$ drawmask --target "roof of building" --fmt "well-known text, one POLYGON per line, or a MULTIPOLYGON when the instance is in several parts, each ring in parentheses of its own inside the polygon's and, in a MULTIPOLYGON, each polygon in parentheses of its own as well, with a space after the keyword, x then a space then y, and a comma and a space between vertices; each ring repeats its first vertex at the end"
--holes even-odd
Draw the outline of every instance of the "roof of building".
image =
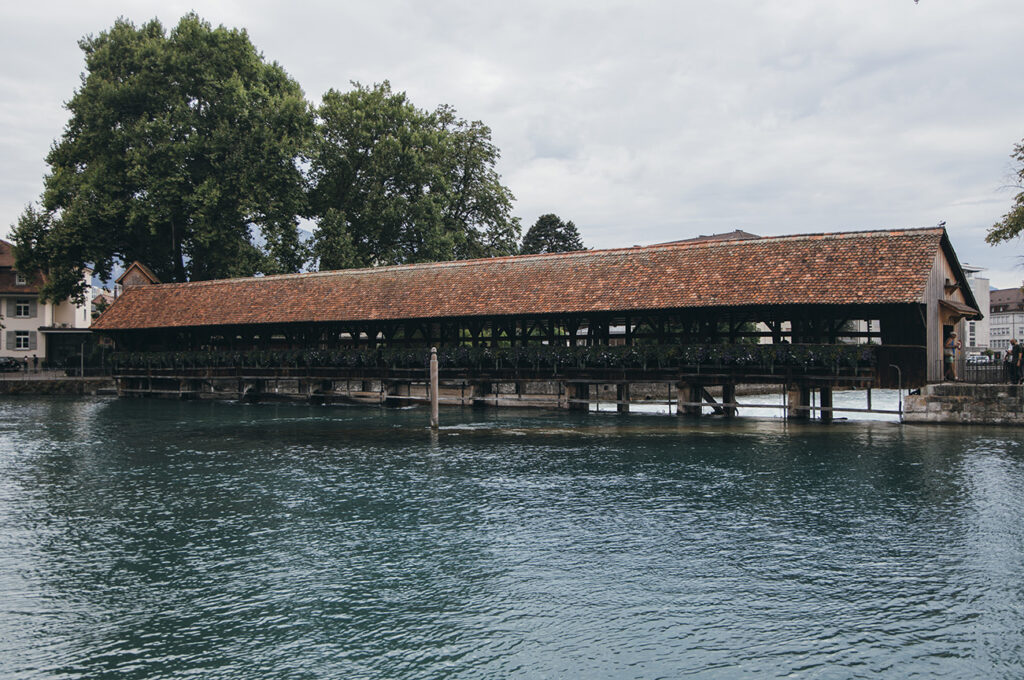
MULTIPOLYGON (((927 280, 938 253, 943 249, 962 278, 943 228, 925 228, 694 242, 630 248, 509 257, 136 287, 128 289, 93 325, 94 329, 105 330, 332 321, 356 321, 606 312, 661 309, 814 304, 890 304, 922 302, 927 280)), ((977 306, 967 289, 968 303, 977 306)))
POLYGON ((0 238, 0 294, 11 294, 36 295, 43 283, 42 276, 38 274, 25 278, 25 284, 17 284, 17 273, 14 268, 15 262, 12 244, 0 238))
POLYGON ((144 264, 136 260, 131 263, 125 270, 114 282, 120 285, 132 273, 137 271, 144 278, 153 284, 160 284, 160 280, 151 269, 144 264))
POLYGON ((4 240, 0 239, 0 267, 14 268, 15 260, 13 252, 13 244, 4 240))
POLYGON ((1024 291, 1019 287, 1014 288, 990 290, 990 306, 994 311, 996 307, 1006 307, 1008 311, 1015 311, 1024 307, 1024 291))

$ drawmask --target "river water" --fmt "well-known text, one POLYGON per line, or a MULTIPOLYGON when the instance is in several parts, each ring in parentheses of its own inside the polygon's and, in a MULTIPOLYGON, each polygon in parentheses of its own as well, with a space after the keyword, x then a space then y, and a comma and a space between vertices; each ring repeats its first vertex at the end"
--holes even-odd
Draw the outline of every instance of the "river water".
POLYGON ((1012 429, 905 426, 888 422, 847 422, 826 426, 761 419, 695 422, 671 416, 443 410, 443 431, 432 437, 424 409, 251 405, 134 400, 56 399, 0 400, 0 678, 716 678, 794 676, 816 678, 1020 678, 1024 670, 1024 433, 1012 429))

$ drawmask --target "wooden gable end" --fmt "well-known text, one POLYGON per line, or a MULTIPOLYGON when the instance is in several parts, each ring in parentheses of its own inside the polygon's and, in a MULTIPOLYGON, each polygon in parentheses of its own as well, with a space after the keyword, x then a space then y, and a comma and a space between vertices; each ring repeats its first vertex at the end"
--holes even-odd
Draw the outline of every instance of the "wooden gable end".
POLYGON ((116 283, 120 284, 124 288, 160 284, 160 280, 149 268, 137 261, 133 261, 121 276, 116 279, 116 283))

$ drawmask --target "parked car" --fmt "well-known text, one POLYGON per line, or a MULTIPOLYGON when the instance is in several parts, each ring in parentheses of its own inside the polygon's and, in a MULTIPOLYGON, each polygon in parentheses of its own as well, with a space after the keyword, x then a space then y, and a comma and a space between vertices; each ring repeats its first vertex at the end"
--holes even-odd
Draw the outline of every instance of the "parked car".
POLYGON ((968 364, 989 364, 997 362, 997 357, 993 356, 992 357, 985 355, 971 355, 967 357, 966 362, 968 364))
POLYGON ((0 357, 0 371, 7 372, 23 370, 23 363, 12 357, 0 357))

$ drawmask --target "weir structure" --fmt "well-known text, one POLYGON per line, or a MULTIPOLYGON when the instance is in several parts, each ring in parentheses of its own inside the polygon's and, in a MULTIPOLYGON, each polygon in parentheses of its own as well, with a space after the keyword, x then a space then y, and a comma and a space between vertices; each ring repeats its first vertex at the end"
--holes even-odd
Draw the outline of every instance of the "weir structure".
POLYGON ((92 326, 115 342, 114 373, 120 395, 263 400, 279 398, 397 404, 430 399, 465 405, 533 405, 586 410, 597 401, 627 412, 633 403, 667 402, 683 415, 736 415, 736 385, 770 384, 786 392, 789 417, 832 419, 832 391, 847 388, 913 387, 943 380, 942 341, 966 319, 982 316, 944 229, 939 227, 774 237, 706 238, 640 247, 160 285, 154 277, 137 277, 142 285, 130 286, 92 326), (431 347, 437 348, 437 388, 429 389, 431 347))

